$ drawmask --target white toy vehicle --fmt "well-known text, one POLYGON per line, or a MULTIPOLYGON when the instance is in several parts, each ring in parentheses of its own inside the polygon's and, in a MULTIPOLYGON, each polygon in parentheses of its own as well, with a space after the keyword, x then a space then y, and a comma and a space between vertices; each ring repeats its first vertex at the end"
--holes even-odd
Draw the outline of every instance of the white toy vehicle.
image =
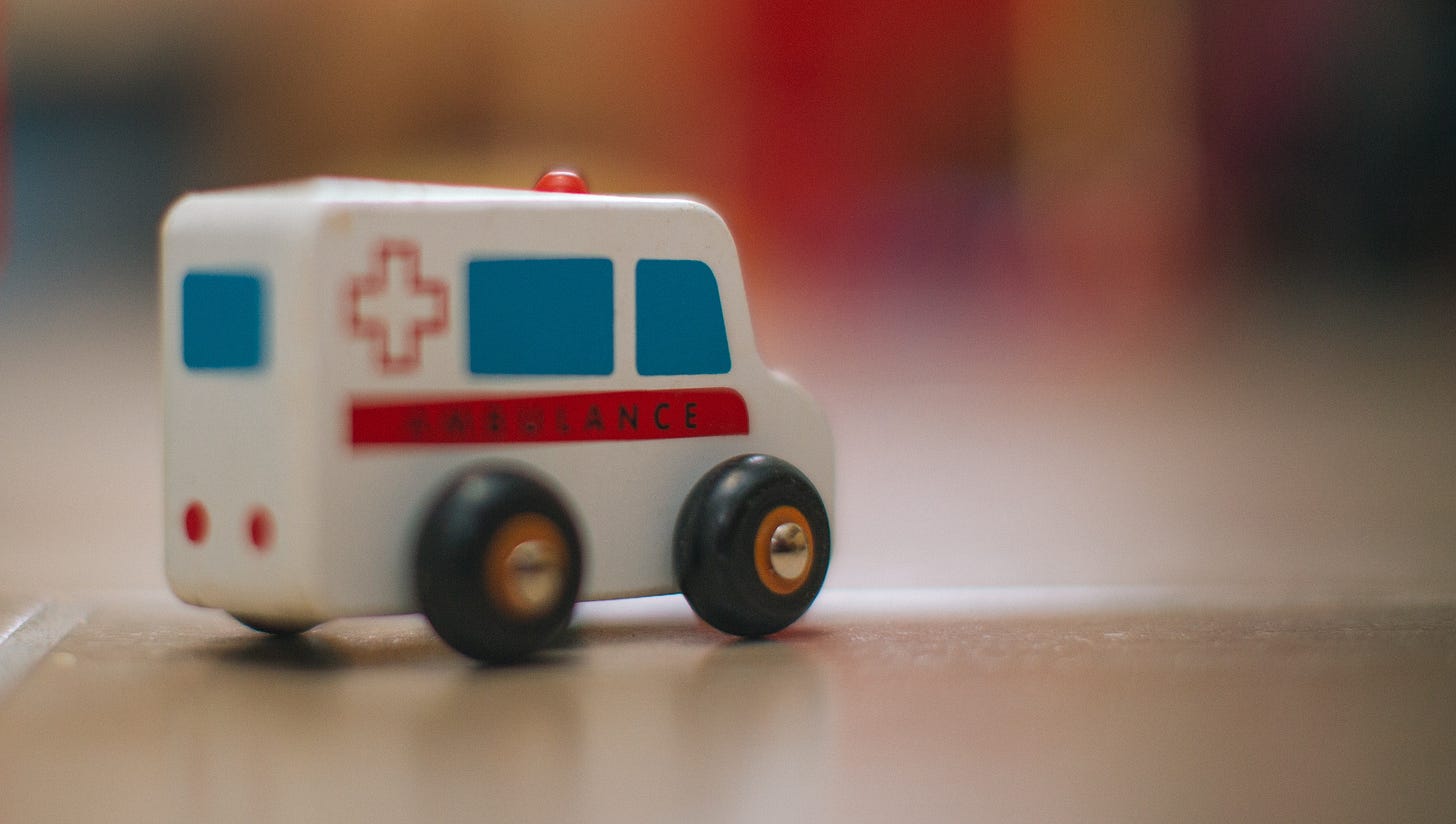
POLYGON ((251 627, 271 633, 297 633, 330 618, 423 611, 444 640, 468 656, 491 661, 514 660, 548 643, 568 622, 575 601, 682 592, 702 619, 725 632, 752 637, 781 630, 806 611, 821 587, 829 562, 833 451, 826 421, 807 394, 758 360, 734 244, 722 220, 704 205, 681 199, 573 194, 577 178, 557 173, 543 178, 545 192, 331 179, 185 195, 171 208, 162 228, 161 293, 165 396, 165 564, 172 589, 186 602, 226 610, 251 627))

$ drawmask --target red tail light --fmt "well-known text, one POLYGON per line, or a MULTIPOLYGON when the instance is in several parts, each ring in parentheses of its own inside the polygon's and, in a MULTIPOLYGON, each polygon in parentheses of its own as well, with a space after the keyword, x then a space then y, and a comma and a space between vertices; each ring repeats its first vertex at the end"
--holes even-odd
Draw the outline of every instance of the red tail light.
POLYGON ((209 517, 206 509, 199 501, 191 501, 185 509, 183 520, 184 531, 188 541, 194 544, 201 544, 206 540, 209 526, 209 517))
POLYGON ((253 546, 260 552, 264 552, 271 548, 274 539, 275 529, 274 522, 270 512, 264 507, 256 507, 250 512, 247 523, 248 536, 253 546))

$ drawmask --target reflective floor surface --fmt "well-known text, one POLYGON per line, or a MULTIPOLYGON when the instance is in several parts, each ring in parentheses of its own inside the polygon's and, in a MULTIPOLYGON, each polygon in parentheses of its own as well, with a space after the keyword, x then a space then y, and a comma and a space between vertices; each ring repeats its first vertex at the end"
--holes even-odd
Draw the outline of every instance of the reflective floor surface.
POLYGON ((678 597, 584 605, 565 643, 523 667, 480 668, 444 647, 417 616, 337 621, 294 640, 264 639, 217 613, 184 607, 159 594, 96 596, 87 602, 0 601, 0 821, 245 821, 293 820, 544 821, 1450 821, 1456 809, 1456 599, 1341 595, 1305 598, 1145 589, 830 591, 805 621, 771 641, 733 641, 700 624, 678 597))

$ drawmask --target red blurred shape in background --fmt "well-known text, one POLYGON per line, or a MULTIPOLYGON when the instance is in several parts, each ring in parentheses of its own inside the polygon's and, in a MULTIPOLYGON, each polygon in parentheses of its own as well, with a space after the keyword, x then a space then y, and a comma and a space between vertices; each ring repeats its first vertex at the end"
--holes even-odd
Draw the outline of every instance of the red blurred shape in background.
POLYGON ((758 0, 751 7, 746 34, 754 95, 749 101, 748 156, 750 203, 773 205, 776 225, 760 227, 790 243, 810 237, 833 243, 865 237, 866 209, 888 192, 914 189, 937 171, 1005 167, 1009 160, 1011 0, 927 0, 915 4, 881 3, 769 2, 758 0))

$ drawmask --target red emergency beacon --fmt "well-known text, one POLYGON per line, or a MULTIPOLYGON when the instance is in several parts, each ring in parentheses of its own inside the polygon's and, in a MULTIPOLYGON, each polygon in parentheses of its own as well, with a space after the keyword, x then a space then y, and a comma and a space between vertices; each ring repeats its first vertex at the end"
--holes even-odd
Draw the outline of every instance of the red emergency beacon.
POLYGON ((533 188, 537 191, 579 194, 588 194, 588 189, 586 183, 580 175, 573 171, 562 169, 548 171, 542 175, 533 188))

